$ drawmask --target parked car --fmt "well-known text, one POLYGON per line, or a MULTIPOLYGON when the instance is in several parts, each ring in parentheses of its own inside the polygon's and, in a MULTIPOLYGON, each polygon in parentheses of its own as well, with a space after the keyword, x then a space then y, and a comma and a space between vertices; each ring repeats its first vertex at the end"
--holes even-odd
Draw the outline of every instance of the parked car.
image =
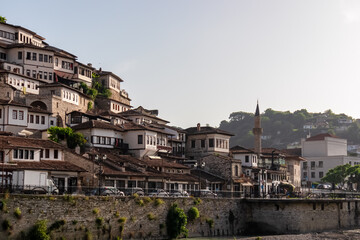
POLYGON ((169 193, 162 189, 158 189, 154 191, 149 193, 149 196, 152 197, 169 197, 169 193))
POLYGON ((332 189, 332 188, 331 184, 320 184, 315 188, 320 189, 332 189))
POLYGON ((173 190, 172 192, 171 190, 170 197, 189 197, 189 195, 187 191, 183 190, 173 190))
POLYGON ((89 192, 87 195, 94 196, 125 196, 124 192, 121 191, 114 187, 99 187, 101 188, 96 188, 89 192))
POLYGON ((200 196, 203 197, 210 197, 214 198, 219 196, 218 195, 210 190, 208 189, 201 189, 200 192, 200 196))
POLYGON ((132 188, 128 188, 124 190, 125 195, 128 196, 132 196, 133 194, 137 194, 139 196, 144 196, 145 194, 142 188, 136 187, 132 188))

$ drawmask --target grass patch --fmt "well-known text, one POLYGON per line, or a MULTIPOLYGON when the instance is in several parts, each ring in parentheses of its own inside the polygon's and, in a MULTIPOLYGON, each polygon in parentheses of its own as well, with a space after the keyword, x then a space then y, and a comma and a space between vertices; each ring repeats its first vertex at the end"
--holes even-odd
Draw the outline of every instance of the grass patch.
POLYGON ((152 213, 148 213, 147 216, 150 221, 157 219, 156 218, 156 216, 152 213))
POLYGON ((155 207, 156 206, 159 206, 165 203, 164 202, 162 199, 156 198, 154 202, 155 207))

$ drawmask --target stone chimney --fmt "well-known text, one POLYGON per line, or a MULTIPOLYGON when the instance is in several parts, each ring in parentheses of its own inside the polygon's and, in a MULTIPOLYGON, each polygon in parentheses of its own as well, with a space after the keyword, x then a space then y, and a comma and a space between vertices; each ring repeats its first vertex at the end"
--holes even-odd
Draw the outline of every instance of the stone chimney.
POLYGON ((201 128, 201 126, 199 122, 197 125, 197 131, 200 132, 201 128))

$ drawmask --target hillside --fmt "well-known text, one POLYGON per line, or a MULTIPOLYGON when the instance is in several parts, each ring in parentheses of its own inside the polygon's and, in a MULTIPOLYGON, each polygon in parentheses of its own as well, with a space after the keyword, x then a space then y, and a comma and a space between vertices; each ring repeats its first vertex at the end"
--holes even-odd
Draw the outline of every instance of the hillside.
MULTIPOLYGON (((263 130, 262 143, 264 147, 286 148, 288 144, 295 146, 300 143, 301 138, 305 138, 309 133, 313 136, 320 133, 330 133, 332 134, 348 140, 348 144, 360 144, 360 123, 351 117, 344 114, 336 114, 329 110, 322 113, 310 113, 305 109, 298 110, 292 113, 288 111, 276 111, 268 108, 261 116, 263 130)), ((224 120, 220 124, 219 128, 235 134, 235 136, 231 138, 230 145, 232 146, 239 145, 250 148, 253 147, 254 139, 252 129, 254 126, 254 114, 240 111, 231 113, 228 121, 224 120)))

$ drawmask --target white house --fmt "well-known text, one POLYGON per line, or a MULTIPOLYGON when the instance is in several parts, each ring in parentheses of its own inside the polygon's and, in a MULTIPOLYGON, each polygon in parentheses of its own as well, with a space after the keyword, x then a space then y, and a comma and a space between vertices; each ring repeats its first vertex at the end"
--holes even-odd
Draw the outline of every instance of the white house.
POLYGON ((14 134, 16 134, 23 130, 27 127, 27 119, 28 111, 29 107, 24 104, 15 102, 10 100, 1 100, 0 98, 0 131, 4 131, 11 132, 14 134))
POLYGON ((307 159, 307 162, 303 162, 302 167, 302 180, 310 182, 320 182, 322 177, 324 177, 329 170, 337 166, 346 164, 355 165, 360 164, 360 158, 356 157, 351 157, 347 156, 347 140, 339 138, 330 134, 320 134, 306 139, 302 139, 302 156, 307 159))

